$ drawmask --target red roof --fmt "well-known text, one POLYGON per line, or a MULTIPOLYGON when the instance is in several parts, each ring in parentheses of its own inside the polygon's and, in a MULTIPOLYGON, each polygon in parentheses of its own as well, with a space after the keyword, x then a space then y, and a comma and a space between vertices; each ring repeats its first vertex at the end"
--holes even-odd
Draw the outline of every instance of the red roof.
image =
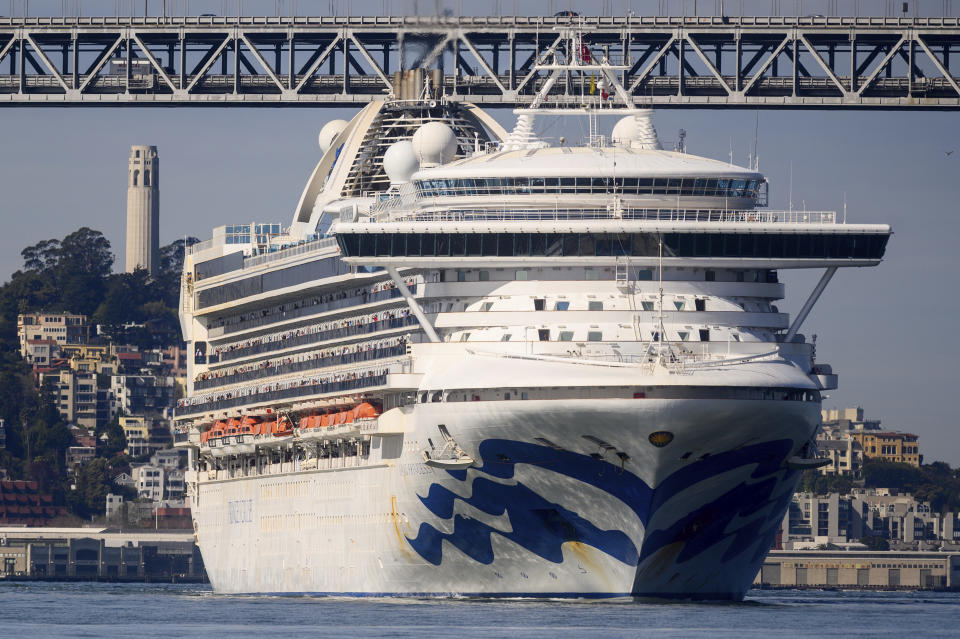
POLYGON ((122 353, 118 353, 117 358, 123 360, 138 360, 142 359, 142 354, 138 352, 124 352, 122 353))

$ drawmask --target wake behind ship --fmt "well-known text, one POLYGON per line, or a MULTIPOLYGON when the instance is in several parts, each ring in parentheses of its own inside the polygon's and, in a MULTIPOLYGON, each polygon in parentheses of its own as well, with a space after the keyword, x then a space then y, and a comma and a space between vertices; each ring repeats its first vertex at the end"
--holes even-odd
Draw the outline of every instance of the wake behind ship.
POLYGON ((819 464, 814 446, 823 390, 836 387, 836 377, 798 330, 837 267, 878 265, 890 234, 889 226, 838 223, 833 212, 768 211, 766 179, 755 169, 662 149, 648 110, 637 108, 617 80, 618 67, 594 57, 574 32, 544 68, 550 76, 509 134, 478 107, 447 100, 427 85, 417 95, 370 104, 349 122, 329 122, 319 137, 324 153, 305 188, 290 228, 257 223, 226 226, 187 254, 181 300, 182 329, 193 353, 188 394, 178 407, 176 441, 190 453, 189 491, 198 541, 211 582, 219 593, 742 598, 773 542, 802 470, 819 464), (587 115, 592 133, 583 146, 551 145, 533 133, 536 115, 587 115), (774 305, 785 296, 779 269, 823 268, 821 281, 793 321, 774 305), (548 98, 553 82, 567 72, 598 75, 612 97, 548 98), (608 137, 596 125, 604 114, 620 117, 608 137))

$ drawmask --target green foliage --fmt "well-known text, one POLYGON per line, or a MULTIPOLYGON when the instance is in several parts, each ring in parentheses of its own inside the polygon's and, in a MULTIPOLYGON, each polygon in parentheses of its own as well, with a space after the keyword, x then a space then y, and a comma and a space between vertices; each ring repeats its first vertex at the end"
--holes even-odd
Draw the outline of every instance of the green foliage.
POLYGON ((906 464, 870 460, 863 465, 863 474, 866 486, 889 488, 911 493, 918 500, 929 501, 932 509, 937 512, 960 512, 960 477, 945 462, 936 462, 918 467, 906 464))
POLYGON ((846 477, 823 475, 814 469, 804 471, 802 478, 799 490, 802 492, 807 492, 819 495, 825 495, 831 493, 846 493, 850 491, 853 485, 852 481, 846 477))
POLYGON ((101 458, 97 458, 83 466, 78 473, 76 484, 76 489, 71 496, 71 505, 75 513, 83 517, 102 514, 106 504, 106 495, 114 490, 110 477, 108 460, 101 458))
POLYGON ((0 289, 0 416, 6 423, 6 448, 0 452, 0 463, 12 477, 37 480, 42 491, 53 493, 58 504, 67 503, 80 516, 103 513, 105 494, 113 489, 108 475, 129 462, 121 453, 127 442, 116 418, 97 432, 98 459, 81 469, 77 491, 71 491, 64 458, 72 439, 67 425, 56 410, 52 388, 37 389, 31 369, 20 359, 16 327, 18 313, 69 311, 88 315, 92 324, 104 324, 117 341, 136 344, 144 349, 181 343, 177 315, 180 281, 185 248, 199 240, 190 237, 161 248, 158 272, 152 279, 142 268, 133 273, 111 273, 114 262, 109 241, 100 232, 84 226, 63 238, 44 240, 22 250, 23 264, 0 289), (98 439, 101 434, 107 434, 105 442, 98 439))
POLYGON ((119 412, 113 419, 97 428, 95 433, 97 440, 97 456, 108 459, 112 458, 118 455, 122 454, 127 444, 124 432, 118 421, 122 413, 119 412), (105 441, 101 436, 107 434, 107 438, 105 441))
POLYGON ((25 263, 0 290, 0 346, 5 350, 16 350, 16 316, 25 312, 46 311, 53 312, 66 311, 88 315, 92 323, 106 325, 115 339, 125 339, 144 348, 173 345, 181 341, 176 311, 179 301, 180 280, 185 248, 197 242, 196 237, 179 240, 161 248, 157 275, 153 279, 143 268, 131 273, 111 273, 114 261, 109 241, 98 231, 84 227, 60 239, 45 240, 26 248, 21 253, 25 263), (146 324, 145 328, 121 328, 127 324, 146 324))
POLYGON ((870 551, 886 551, 890 550, 889 542, 885 538, 869 535, 861 538, 859 542, 867 546, 870 551))

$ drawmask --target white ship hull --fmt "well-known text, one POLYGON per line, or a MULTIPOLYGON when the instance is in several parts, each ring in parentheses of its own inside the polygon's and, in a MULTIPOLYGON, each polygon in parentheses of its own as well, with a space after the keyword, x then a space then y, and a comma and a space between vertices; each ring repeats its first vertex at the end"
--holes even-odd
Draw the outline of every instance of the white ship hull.
MULTIPOLYGON (((225 593, 293 593, 371 595, 623 596, 640 595, 739 599, 746 592, 770 546, 800 474, 785 464, 810 439, 819 421, 819 403, 759 400, 607 400, 417 404, 406 409, 406 434, 380 437, 364 467, 307 470, 282 474, 202 482, 193 508, 200 547, 214 590, 225 593), (477 463, 463 472, 428 467, 421 455, 441 422, 477 463), (651 444, 649 434, 668 430, 675 438, 661 449, 651 444), (611 447, 605 450, 583 437, 595 436, 611 447), (562 450, 537 442, 542 437, 562 450), (622 468, 618 452, 629 456, 622 468), (605 453, 600 460, 586 451, 605 453)), ((348 456, 334 462, 354 463, 348 456)))

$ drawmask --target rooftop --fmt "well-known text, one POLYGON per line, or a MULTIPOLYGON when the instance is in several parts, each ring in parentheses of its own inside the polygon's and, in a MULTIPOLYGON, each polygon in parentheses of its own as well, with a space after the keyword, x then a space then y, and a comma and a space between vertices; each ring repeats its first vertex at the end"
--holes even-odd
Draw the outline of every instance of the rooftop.
POLYGON ((553 147, 504 151, 476 155, 435 168, 423 169, 413 175, 413 179, 444 179, 458 177, 493 177, 516 176, 558 177, 565 176, 588 177, 668 177, 722 177, 763 180, 763 174, 725 162, 688 154, 661 150, 637 149, 616 145, 604 147, 553 147))

